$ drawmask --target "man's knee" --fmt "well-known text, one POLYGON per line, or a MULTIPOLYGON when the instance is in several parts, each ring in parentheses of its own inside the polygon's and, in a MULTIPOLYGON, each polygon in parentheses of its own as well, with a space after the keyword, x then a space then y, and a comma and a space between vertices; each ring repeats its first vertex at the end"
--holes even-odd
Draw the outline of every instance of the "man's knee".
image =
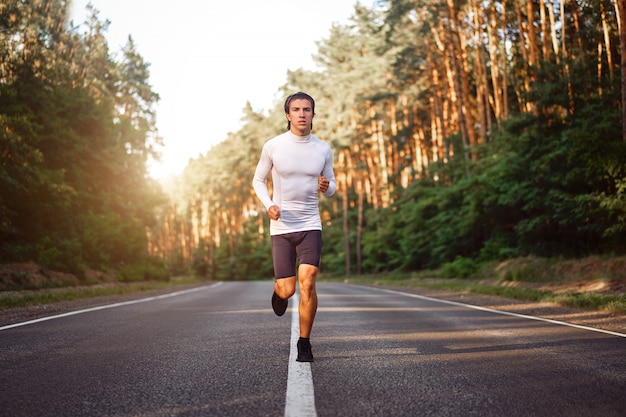
POLYGON ((310 265, 301 265, 299 272, 299 282, 300 290, 302 298, 309 298, 315 293, 316 289, 316 279, 318 268, 314 266, 310 265))
POLYGON ((284 299, 290 298, 295 292, 296 287, 295 282, 295 277, 296 276, 292 277, 276 279, 275 284, 276 294, 277 292, 278 296, 284 299))

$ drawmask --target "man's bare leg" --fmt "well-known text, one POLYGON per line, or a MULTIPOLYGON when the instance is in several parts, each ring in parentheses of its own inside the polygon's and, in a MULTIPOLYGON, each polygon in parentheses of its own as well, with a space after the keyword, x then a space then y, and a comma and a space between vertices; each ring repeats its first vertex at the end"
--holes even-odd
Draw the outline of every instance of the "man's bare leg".
MULTIPOLYGON (((311 345, 309 340, 318 305, 316 289, 316 279, 318 272, 318 268, 314 266, 306 264, 301 264, 298 269, 298 282, 300 289, 300 299, 298 308, 300 329, 300 338, 297 344, 298 352, 297 361, 302 362, 313 362, 314 360, 311 350, 311 345)), ((295 294, 296 287, 296 276, 284 278, 276 279, 274 286, 274 294, 272 300, 272 306, 277 315, 282 316, 287 306, 286 301, 281 301, 280 299, 286 300, 295 294)))
POLYGON ((316 290, 316 279, 318 272, 318 268, 312 265, 305 264, 301 264, 298 271, 298 275, 300 290, 299 315, 300 319, 300 337, 305 338, 309 338, 311 333, 318 305, 318 300, 316 290))

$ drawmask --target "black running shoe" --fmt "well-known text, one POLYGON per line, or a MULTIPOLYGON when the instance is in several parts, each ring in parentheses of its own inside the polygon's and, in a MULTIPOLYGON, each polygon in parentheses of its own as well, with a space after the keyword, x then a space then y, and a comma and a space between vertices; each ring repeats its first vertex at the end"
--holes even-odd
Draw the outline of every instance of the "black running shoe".
POLYGON ((273 310, 277 316, 283 316, 288 306, 288 301, 287 299, 283 299, 280 297, 274 292, 272 296, 271 302, 273 310))
POLYGON ((298 355, 296 360, 299 362, 313 362, 314 360, 312 353, 310 341, 300 340, 297 343, 298 355))

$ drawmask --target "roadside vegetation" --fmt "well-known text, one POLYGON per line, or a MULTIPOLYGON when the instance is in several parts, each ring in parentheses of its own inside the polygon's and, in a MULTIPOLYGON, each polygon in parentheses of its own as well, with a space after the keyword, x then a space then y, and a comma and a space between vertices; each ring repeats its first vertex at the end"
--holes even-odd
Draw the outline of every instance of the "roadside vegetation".
MULTIPOLYGON (((393 272, 355 276, 321 276, 319 281, 336 281, 381 286, 419 288, 497 296, 528 302, 547 302, 570 307, 621 314, 626 314, 626 257, 614 257, 610 258, 590 257, 578 260, 560 260, 529 257, 499 262, 487 262, 479 265, 469 259, 460 258, 438 269, 415 272, 393 272)), ((70 275, 45 271, 33 264, 28 264, 12 271, 0 269, 0 310, 104 296, 121 295, 146 291, 174 289, 179 286, 207 282, 206 278, 189 276, 175 278, 171 280, 131 282, 115 279, 114 275, 92 274, 90 283, 81 282, 70 275), (22 288, 8 283, 11 276, 20 276, 23 284, 22 288), (48 276, 42 280, 41 274, 48 276)))
POLYGON ((119 283, 98 284, 90 286, 86 286, 47 288, 19 291, 6 291, 0 292, 0 311, 8 309, 51 304, 68 301, 98 297, 130 294, 154 290, 161 290, 174 289, 182 285, 200 283, 200 280, 193 278, 186 278, 173 281, 164 282, 160 281, 151 281, 127 283, 119 283))
POLYGON ((626 314, 626 257, 610 258, 591 257, 579 260, 555 260, 529 257, 513 259, 503 262, 490 262, 478 265, 468 259, 460 258, 438 270, 409 273, 395 273, 364 276, 352 276, 344 279, 345 282, 358 283, 370 285, 433 289, 504 297, 521 301, 554 303, 562 306, 607 312, 615 314, 626 314))

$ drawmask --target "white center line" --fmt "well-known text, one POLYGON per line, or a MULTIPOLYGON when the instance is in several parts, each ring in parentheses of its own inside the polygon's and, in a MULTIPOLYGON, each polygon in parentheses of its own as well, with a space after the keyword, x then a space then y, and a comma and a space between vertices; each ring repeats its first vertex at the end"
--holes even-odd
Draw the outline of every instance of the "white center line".
POLYGON ((297 362, 297 349, 296 345, 299 338, 299 316, 298 312, 299 298, 297 292, 292 297, 292 311, 291 344, 289 360, 285 412, 285 417, 317 417, 315 406, 311 366, 309 362, 297 362))

